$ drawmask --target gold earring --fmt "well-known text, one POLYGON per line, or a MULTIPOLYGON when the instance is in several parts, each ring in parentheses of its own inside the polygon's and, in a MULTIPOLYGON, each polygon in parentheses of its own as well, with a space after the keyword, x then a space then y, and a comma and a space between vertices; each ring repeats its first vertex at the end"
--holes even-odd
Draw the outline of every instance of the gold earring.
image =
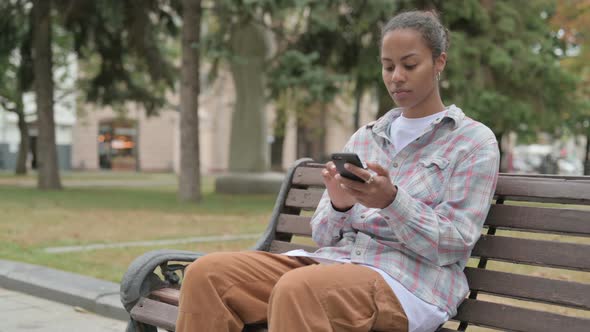
POLYGON ((437 81, 440 81, 441 77, 441 72, 438 72, 436 76, 437 81))

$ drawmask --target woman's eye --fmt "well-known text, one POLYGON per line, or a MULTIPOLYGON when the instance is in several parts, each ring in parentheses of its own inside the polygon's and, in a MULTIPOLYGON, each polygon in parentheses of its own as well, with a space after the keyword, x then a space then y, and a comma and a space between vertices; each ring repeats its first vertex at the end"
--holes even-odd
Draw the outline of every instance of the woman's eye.
POLYGON ((417 66, 415 65, 405 65, 405 67, 407 70, 411 70, 415 68, 417 66))
POLYGON ((394 67, 388 66, 383 68, 385 69, 383 70, 385 70, 389 72, 393 71, 394 69, 394 67))

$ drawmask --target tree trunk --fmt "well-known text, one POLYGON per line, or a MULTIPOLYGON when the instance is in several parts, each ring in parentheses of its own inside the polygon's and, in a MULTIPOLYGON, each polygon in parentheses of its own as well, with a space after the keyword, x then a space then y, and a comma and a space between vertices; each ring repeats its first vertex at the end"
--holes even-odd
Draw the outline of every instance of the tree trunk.
POLYGON ((267 140, 267 125, 265 107, 264 74, 265 59, 269 46, 267 42, 264 30, 253 22, 246 22, 237 26, 233 29, 230 43, 232 51, 236 58, 230 65, 236 92, 236 98, 232 120, 229 162, 229 170, 235 172, 263 172, 269 170, 269 148, 267 140))
POLYGON ((283 155, 284 141, 287 128, 287 114, 286 105, 279 103, 276 108, 276 117, 273 135, 274 139, 271 145, 271 169, 277 171, 282 171, 283 167, 282 161, 283 159, 283 155))
POLYGON ((355 107, 353 120, 354 128, 355 132, 360 126, 360 108, 362 99, 363 89, 363 85, 361 82, 360 78, 357 78, 355 89, 355 107))
POLYGON ((590 175, 590 132, 588 132, 586 136, 586 148, 584 162, 584 175, 590 175))
POLYGON ((179 188, 178 196, 180 200, 197 202, 201 200, 200 179, 199 123, 198 112, 200 87, 199 78, 200 51, 199 46, 200 38, 201 0, 183 0, 182 55, 181 86, 181 102, 180 133, 181 137, 180 148, 180 165, 179 188))
POLYGON ((309 107, 305 112, 305 116, 298 119, 297 124, 297 158, 309 157, 318 162, 323 162, 327 160, 326 145, 327 121, 327 113, 325 110, 325 104, 317 103, 309 107))
POLYGON ((39 131, 37 149, 37 153, 39 157, 38 172, 38 188, 43 189, 61 189, 61 184, 58 166, 58 160, 55 133, 53 102, 52 52, 51 47, 51 1, 45 0, 34 0, 32 9, 33 23, 33 41, 32 45, 33 53, 33 67, 35 75, 34 83, 34 87, 36 98, 38 125, 39 131))
POLYGON ((326 144, 327 128, 327 114, 326 105, 322 103, 318 105, 319 107, 318 112, 319 110, 318 118, 319 122, 317 124, 318 128, 316 130, 317 139, 313 141, 314 143, 314 152, 312 155, 315 160, 319 162, 327 162, 326 144))
POLYGON ((18 125, 20 136, 20 141, 15 170, 15 174, 20 175, 25 175, 27 172, 27 165, 26 165, 29 147, 29 134, 24 112, 22 98, 22 94, 19 89, 16 96, 16 107, 15 111, 17 115, 18 119, 18 125))
POLYGON ((297 122, 296 133, 296 159, 307 157, 314 159, 311 154, 311 146, 309 136, 310 136, 309 131, 305 124, 303 124, 299 118, 297 122))
POLYGON ((504 152, 502 146, 503 132, 499 132, 501 133, 496 133, 496 138, 498 145, 500 157, 499 170, 501 172, 506 172, 506 169, 507 168, 503 167, 503 157, 504 152))

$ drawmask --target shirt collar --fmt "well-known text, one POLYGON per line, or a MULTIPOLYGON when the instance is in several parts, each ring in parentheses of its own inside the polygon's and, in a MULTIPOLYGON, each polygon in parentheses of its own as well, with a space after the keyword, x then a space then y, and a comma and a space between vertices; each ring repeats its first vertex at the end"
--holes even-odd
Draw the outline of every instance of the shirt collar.
MULTIPOLYGON (((368 128, 372 128, 373 131, 377 134, 384 132, 388 130, 389 126, 394 120, 400 116, 402 112, 402 108, 394 108, 388 112, 383 116, 377 120, 367 125, 368 128)), ((453 121, 453 130, 457 129, 461 124, 465 116, 465 115, 461 109, 453 104, 444 108, 447 110, 447 111, 443 117, 439 121, 435 121, 434 124, 437 125, 443 122, 447 122, 444 120, 450 119, 446 121, 453 121)))

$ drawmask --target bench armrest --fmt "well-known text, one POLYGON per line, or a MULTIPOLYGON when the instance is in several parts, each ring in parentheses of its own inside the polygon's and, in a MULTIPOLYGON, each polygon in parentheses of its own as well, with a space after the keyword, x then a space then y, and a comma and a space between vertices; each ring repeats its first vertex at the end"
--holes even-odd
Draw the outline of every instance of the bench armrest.
POLYGON ((120 298, 123 305, 129 313, 133 307, 141 297, 146 295, 151 291, 166 285, 166 282, 160 279, 153 271, 160 265, 169 261, 192 262, 205 254, 203 253, 188 251, 163 249, 148 252, 138 257, 129 265, 128 269, 122 279, 120 289, 120 298))

